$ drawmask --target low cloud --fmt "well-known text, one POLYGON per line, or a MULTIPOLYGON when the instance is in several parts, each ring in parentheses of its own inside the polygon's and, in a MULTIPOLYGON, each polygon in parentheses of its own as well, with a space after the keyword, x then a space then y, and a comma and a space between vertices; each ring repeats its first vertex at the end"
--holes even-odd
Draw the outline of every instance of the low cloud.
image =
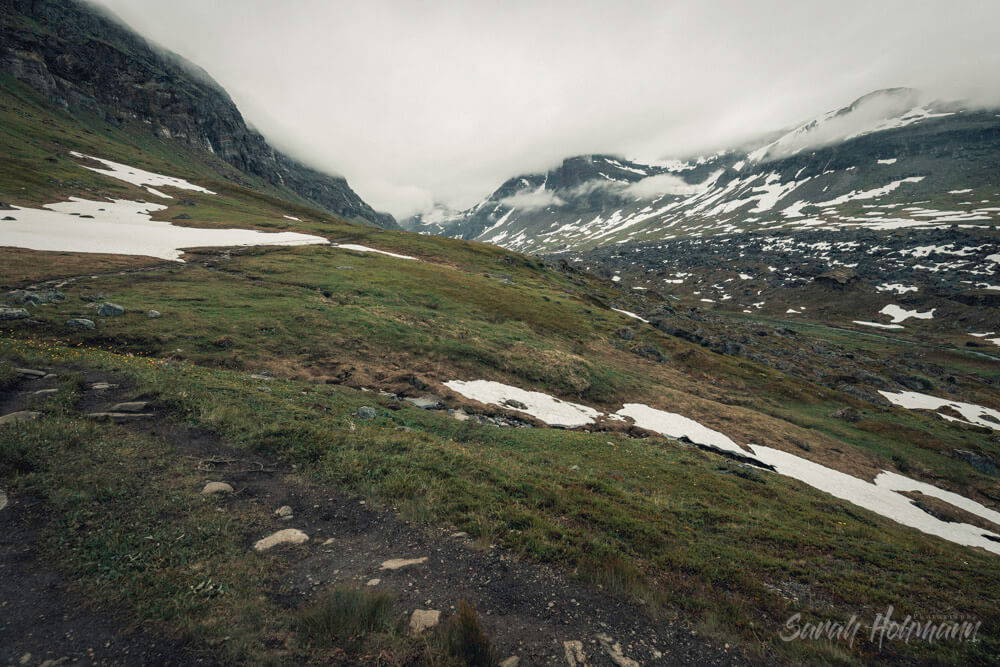
POLYGON ((701 192, 704 188, 704 184, 691 184, 679 177, 671 174, 659 174, 642 179, 624 188, 624 193, 638 199, 654 199, 663 195, 692 195, 701 192))
POLYGON ((532 191, 522 191, 501 200, 500 204, 511 208, 515 208, 524 211, 538 210, 554 206, 563 206, 566 202, 550 191, 539 189, 532 191))

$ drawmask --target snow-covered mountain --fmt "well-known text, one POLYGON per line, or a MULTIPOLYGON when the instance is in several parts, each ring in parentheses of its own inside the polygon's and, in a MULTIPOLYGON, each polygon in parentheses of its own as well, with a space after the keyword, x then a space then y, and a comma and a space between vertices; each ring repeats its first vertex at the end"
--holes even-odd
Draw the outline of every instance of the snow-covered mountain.
POLYGON ((609 155, 574 156, 546 173, 512 177, 482 202, 461 213, 441 208, 400 223, 410 230, 489 242, 523 252, 555 253, 629 242, 708 236, 763 229, 891 228, 959 224, 990 226, 1000 221, 1000 110, 983 110, 952 102, 924 102, 917 90, 898 88, 873 92, 844 107, 745 148, 690 159, 645 164, 609 155))

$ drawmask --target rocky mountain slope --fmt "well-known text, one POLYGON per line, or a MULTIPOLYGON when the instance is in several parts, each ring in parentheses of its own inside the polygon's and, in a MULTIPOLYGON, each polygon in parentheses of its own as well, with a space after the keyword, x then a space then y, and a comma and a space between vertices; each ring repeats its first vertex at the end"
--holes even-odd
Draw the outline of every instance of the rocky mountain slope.
POLYGON ((465 212, 441 212, 405 220, 400 224, 410 230, 489 242, 522 252, 557 253, 622 243, 712 236, 748 231, 782 229, 838 230, 843 229, 886 229, 960 224, 990 226, 1000 219, 1000 112, 950 103, 922 103, 919 92, 908 89, 888 89, 869 94, 844 107, 747 148, 682 161, 642 164, 612 156, 600 155, 573 157, 544 174, 529 174, 510 179, 486 199, 465 212))
POLYGON ((226 92, 203 69, 145 40, 102 9, 74 0, 1 0, 0 9, 0 70, 38 89, 54 103, 66 109, 92 111, 114 127, 138 122, 161 136, 216 155, 245 175, 256 177, 273 186, 286 189, 343 218, 393 229, 397 225, 390 215, 376 212, 351 189, 346 180, 311 168, 270 146, 264 137, 249 127, 226 92))

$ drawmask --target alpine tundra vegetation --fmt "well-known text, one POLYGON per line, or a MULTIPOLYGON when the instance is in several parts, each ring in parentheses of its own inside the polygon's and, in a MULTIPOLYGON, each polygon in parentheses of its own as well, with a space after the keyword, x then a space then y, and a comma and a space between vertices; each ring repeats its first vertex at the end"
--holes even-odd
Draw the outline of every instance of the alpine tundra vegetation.
MULTIPOLYGON (((273 121, 241 84, 237 98, 276 134, 273 145, 207 71, 132 30, 109 6, 153 38, 190 47, 194 3, 179 3, 171 20, 161 3, 0 0, 0 660, 5 664, 222 664, 535 665, 991 663, 1000 655, 1000 479, 1000 243, 1000 103, 885 86, 787 128, 765 123, 727 144, 627 159, 596 124, 557 159, 523 158, 524 169, 473 203, 432 198, 408 209, 388 194, 399 170, 359 178, 392 214, 380 212, 273 121)), ((229 35, 270 26, 291 40, 291 22, 367 26, 367 8, 251 2, 229 35)), ((451 29, 485 7, 415 10, 385 2, 391 35, 400 16, 451 29)), ((242 82, 222 51, 245 48, 240 35, 193 51, 242 82)), ((336 115, 372 101, 344 96, 327 110, 336 115)), ((309 88, 339 86, 305 72, 309 88)), ((552 124, 575 113, 554 103, 552 124)))

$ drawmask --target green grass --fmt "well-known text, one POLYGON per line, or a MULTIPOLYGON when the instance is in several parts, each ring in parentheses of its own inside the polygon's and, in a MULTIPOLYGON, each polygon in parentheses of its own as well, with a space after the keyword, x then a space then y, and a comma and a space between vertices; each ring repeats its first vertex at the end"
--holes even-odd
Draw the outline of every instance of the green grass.
POLYGON ((394 625, 393 595, 387 592, 374 592, 353 588, 340 587, 324 594, 321 598, 296 613, 293 627, 309 645, 325 648, 340 647, 354 653, 374 634, 390 633, 394 625))

